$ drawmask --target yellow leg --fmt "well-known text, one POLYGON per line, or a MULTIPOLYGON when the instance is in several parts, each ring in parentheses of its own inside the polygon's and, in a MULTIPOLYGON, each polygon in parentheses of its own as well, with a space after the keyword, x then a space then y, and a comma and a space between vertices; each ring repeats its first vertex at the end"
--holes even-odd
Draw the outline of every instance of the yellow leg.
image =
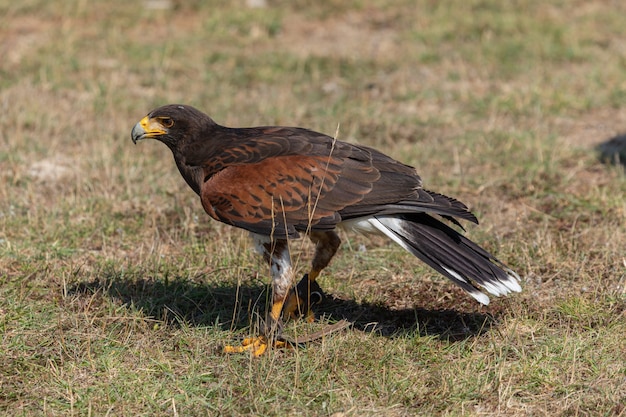
POLYGON ((275 323, 276 323, 280 320, 280 316, 285 302, 284 298, 279 299, 281 300, 275 301, 272 305, 272 307, 270 313, 270 319, 275 323))
POLYGON ((309 281, 315 281, 319 275, 321 271, 313 269, 312 269, 309 274, 308 277, 309 281))
POLYGON ((320 302, 323 296, 322 290, 316 282, 316 279, 319 275, 321 271, 313 269, 309 274, 304 276, 294 289, 289 293, 283 309, 283 314, 289 318, 295 319, 303 315, 306 321, 310 323, 314 321, 315 317, 310 305, 320 302))
MULTIPOLYGON (((304 319, 305 319, 307 323, 312 323, 315 319, 315 314, 311 308, 312 302, 311 304, 310 293, 309 295, 309 300, 307 300, 307 306, 306 311, 304 315, 304 319)), ((312 269, 308 276, 309 284, 309 291, 311 288, 311 284, 316 283, 316 279, 319 275, 321 271, 315 270, 312 269)), ((319 294, 320 298, 317 302, 321 302, 322 296, 321 289, 318 284, 316 284, 319 289, 319 294)))
POLYGON ((314 319, 314 315, 311 309, 311 305, 321 302, 323 298, 323 292, 316 280, 322 270, 327 266, 339 247, 341 242, 339 237, 336 232, 332 231, 311 231, 309 237, 316 246, 315 253, 312 262, 312 267, 310 273, 303 278, 297 285, 295 289, 290 292, 283 311, 283 316, 294 318, 304 315, 306 320, 311 323, 314 319))
POLYGON ((241 346, 232 346, 228 345, 223 348, 223 353, 242 353, 248 351, 252 352, 252 355, 256 357, 263 355, 266 351, 271 342, 275 348, 283 348, 287 345, 284 341, 276 340, 271 341, 273 338, 273 333, 277 330, 275 326, 279 323, 281 313, 284 303, 284 298, 273 303, 270 313, 268 327, 266 330, 267 334, 255 337, 245 338, 242 342, 241 346))

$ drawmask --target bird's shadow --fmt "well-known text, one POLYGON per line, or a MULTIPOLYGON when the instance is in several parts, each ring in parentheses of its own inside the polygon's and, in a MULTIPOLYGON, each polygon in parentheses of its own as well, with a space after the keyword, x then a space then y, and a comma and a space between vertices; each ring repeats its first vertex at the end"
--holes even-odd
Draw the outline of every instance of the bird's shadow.
MULTIPOLYGON (((101 295, 114 299, 128 308, 139 310, 148 318, 165 322, 169 326, 178 326, 182 323, 194 326, 217 326, 223 330, 239 330, 251 326, 251 317, 259 317, 269 303, 267 286, 253 281, 236 285, 206 284, 201 280, 190 280, 181 278, 163 279, 130 277, 110 272, 88 282, 79 282, 69 287, 67 293, 71 297, 90 297, 101 295)), ((352 323, 352 329, 392 338, 410 334, 435 337, 448 341, 458 341, 481 335, 497 325, 497 318, 494 314, 474 311, 468 312, 444 306, 405 308, 398 309, 379 303, 359 302, 339 296, 327 294, 322 303, 315 306, 316 313, 323 316, 324 321, 336 321, 344 319, 352 323)))

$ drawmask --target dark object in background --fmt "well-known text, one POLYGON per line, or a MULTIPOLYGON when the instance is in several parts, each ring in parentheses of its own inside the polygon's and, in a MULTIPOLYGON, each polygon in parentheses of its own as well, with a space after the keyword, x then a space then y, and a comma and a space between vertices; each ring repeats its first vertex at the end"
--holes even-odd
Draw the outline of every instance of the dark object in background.
POLYGON ((626 134, 621 134, 597 145, 595 149, 598 153, 598 156, 601 162, 608 164, 621 165, 626 169, 626 134))

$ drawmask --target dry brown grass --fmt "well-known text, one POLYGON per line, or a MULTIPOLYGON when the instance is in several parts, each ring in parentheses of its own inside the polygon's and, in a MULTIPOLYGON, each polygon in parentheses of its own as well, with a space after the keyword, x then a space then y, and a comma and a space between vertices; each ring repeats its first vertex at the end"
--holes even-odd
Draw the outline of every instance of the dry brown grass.
MULTIPOLYGON (((624 132, 626 92, 624 6, 617 2, 593 1, 570 3, 523 1, 512 5, 495 1, 443 2, 270 2, 267 8, 253 9, 244 2, 162 2, 101 2, 0 2, 0 397, 0 407, 6 415, 473 415, 625 415, 626 411, 626 226, 626 184, 622 169, 601 164, 592 149, 599 143, 624 132), (182 181, 165 146, 131 146, 129 128, 151 108, 171 101, 196 105, 225 125, 285 124, 303 126, 332 134, 339 124, 339 138, 375 146, 418 168, 428 187, 470 203, 482 222, 467 233, 523 275, 524 292, 483 308, 400 250, 381 241, 345 235, 341 253, 320 280, 332 297, 319 309, 332 319, 345 317, 356 322, 354 328, 302 350, 274 352, 257 360, 220 354, 220 345, 255 331, 255 315, 266 307, 266 267, 256 258, 244 233, 208 220, 195 196, 182 181)), ((309 245, 293 247, 302 269, 309 260, 309 245)), ((287 331, 300 333, 309 327, 293 323, 287 331)))

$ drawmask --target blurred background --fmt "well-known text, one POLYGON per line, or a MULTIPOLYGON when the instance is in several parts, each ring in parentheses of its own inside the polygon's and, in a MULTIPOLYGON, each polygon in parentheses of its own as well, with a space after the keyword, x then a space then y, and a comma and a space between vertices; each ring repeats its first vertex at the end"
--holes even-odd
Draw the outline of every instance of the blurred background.
MULTIPOLYGON (((136 0, 0 1, 0 369, 0 407, 9 415, 161 414, 352 415, 622 415, 624 411, 624 294, 626 290, 626 183, 623 175, 626 85, 626 5, 619 1, 359 1, 248 0, 222 1, 136 0), (479 216, 481 227, 468 227, 468 235, 523 275, 524 293, 482 309, 442 279, 393 247, 344 234, 344 250, 321 281, 335 299, 330 311, 361 320, 359 330, 337 337, 326 346, 254 360, 221 356, 215 350, 237 332, 250 332, 251 314, 263 303, 267 273, 252 252, 245 233, 210 221, 178 173, 167 148, 157 142, 131 144, 130 128, 154 107, 169 103, 192 104, 225 126, 297 125, 377 148, 418 169, 426 188, 461 199, 479 216), (499 329, 480 336, 489 325, 499 329)), ((308 251, 294 248, 305 266, 308 251)))

